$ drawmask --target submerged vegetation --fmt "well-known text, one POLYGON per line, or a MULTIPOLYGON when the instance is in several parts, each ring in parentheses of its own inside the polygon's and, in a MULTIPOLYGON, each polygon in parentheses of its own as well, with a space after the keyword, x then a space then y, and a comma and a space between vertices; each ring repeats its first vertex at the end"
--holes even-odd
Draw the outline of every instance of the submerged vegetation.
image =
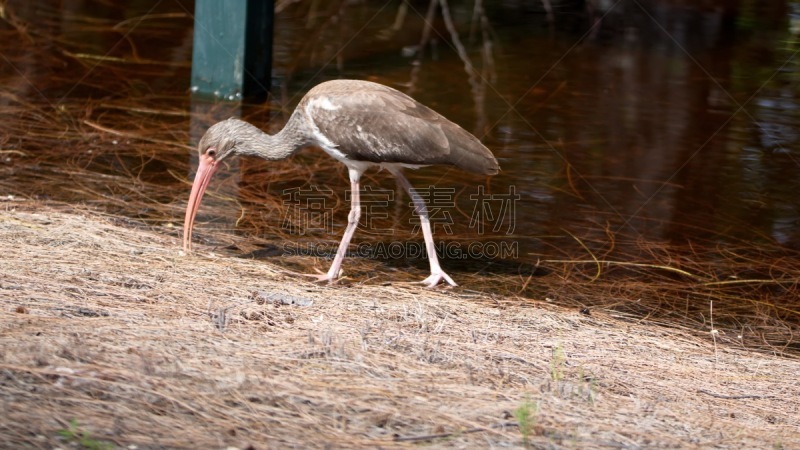
MULTIPOLYGON (((9 63, 2 71, 2 97, 0 195, 84 204, 144 227, 167 226, 168 233, 177 233, 189 188, 192 143, 215 118, 232 113, 225 104, 192 106, 185 87, 190 51, 191 10, 165 2, 161 10, 124 21, 77 16, 64 19, 48 8, 38 10, 33 24, 11 5, 5 8, 2 34, 6 42, 20 43, 3 51, 9 63), (175 43, 170 49, 146 44, 159 37, 175 43), (88 31, 95 39, 81 41, 77 38, 88 31), (102 36, 118 45, 104 48, 102 36), (157 68, 147 64, 163 60, 157 68)), ((728 233, 677 222, 670 227, 693 227, 695 237, 687 241, 649 238, 626 226, 614 212, 597 209, 587 216, 563 217, 554 229, 530 221, 544 216, 517 215, 513 233, 481 234, 466 226, 471 211, 462 209, 470 194, 446 178, 425 172, 415 175, 422 183, 438 180, 444 187, 454 186, 452 231, 436 238, 445 243, 495 239, 517 253, 516 258, 485 258, 443 261, 447 270, 461 270, 457 281, 474 290, 579 308, 607 310, 710 334, 713 304, 715 337, 728 344, 793 354, 800 320, 798 251, 759 234, 741 238, 743 224, 731 222, 728 233)), ((333 250, 341 232, 337 229, 297 231, 284 225, 288 213, 285 192, 314 187, 333 187, 324 194, 337 226, 346 222, 346 174, 334 160, 312 151, 292 160, 267 165, 259 161, 242 160, 237 174, 218 183, 200 214, 211 221, 200 229, 200 241, 232 249, 231 255, 285 255, 286 244, 327 243, 333 250)), ((348 259, 346 266, 354 281, 378 272, 377 280, 418 278, 420 274, 408 272, 426 264, 412 259, 388 259, 367 256, 363 261, 348 259)), ((537 188, 563 192, 567 203, 596 196, 586 174, 576 180, 575 166, 568 165, 549 174, 537 188)), ((391 242, 416 240, 410 208, 400 208, 406 201, 399 195, 376 220, 376 229, 392 229, 391 242)), ((326 264, 316 257, 303 258, 302 252, 293 252, 278 261, 305 272, 326 264)), ((268 129, 281 126, 262 123, 275 108, 273 103, 245 106, 244 116, 268 129)), ((374 187, 390 187, 393 183, 380 173, 369 174, 374 187)), ((505 163, 509 176, 492 183, 519 183, 513 164, 505 163)), ((375 235, 376 249, 387 236, 375 235)), ((289 111, 296 94, 285 100, 289 111)), ((719 230, 725 226, 716 222, 707 225, 719 230)), ((517 208, 533 207, 523 199, 517 208)), ((481 184, 486 180, 476 179, 467 183, 481 184)))

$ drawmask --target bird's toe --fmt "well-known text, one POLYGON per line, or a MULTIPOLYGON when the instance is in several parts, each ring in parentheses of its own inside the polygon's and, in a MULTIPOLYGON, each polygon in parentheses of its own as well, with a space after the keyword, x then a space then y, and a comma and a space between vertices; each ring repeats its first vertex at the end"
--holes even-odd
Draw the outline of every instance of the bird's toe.
POLYGON ((327 282, 329 284, 333 284, 337 282, 338 281, 338 277, 329 275, 330 274, 317 274, 313 275, 310 275, 315 279, 314 281, 318 283, 323 283, 327 282))
POLYGON ((430 273, 432 274, 420 283, 427 285, 428 288, 434 288, 443 280, 451 286, 458 286, 449 275, 442 271, 437 273, 430 273))
POLYGON ((307 274, 303 273, 289 272, 291 275, 303 277, 310 278, 312 282, 321 283, 326 282, 332 284, 338 281, 338 277, 326 273, 322 274, 307 274))

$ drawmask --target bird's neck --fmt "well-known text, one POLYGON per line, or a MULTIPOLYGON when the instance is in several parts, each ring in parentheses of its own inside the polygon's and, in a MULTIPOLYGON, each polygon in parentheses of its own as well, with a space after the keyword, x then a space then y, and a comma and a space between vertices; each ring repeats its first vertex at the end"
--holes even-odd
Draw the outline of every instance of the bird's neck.
POLYGON ((308 144, 291 121, 279 132, 273 135, 268 134, 253 126, 251 132, 250 139, 247 139, 247 145, 241 147, 239 151, 241 155, 255 156, 269 160, 280 160, 288 158, 308 144))

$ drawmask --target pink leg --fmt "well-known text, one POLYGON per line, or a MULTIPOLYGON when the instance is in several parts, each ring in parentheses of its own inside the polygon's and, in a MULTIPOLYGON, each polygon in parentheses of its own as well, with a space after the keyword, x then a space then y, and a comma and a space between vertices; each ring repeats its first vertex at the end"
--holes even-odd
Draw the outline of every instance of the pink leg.
POLYGON ((317 276, 318 281, 324 281, 333 282, 338 277, 342 263, 348 249, 351 240, 357 228, 361 214, 360 201, 360 191, 359 180, 362 172, 355 169, 350 169, 349 173, 351 181, 351 209, 348 218, 348 224, 338 248, 333 262, 329 270, 326 274, 317 276))
POLYGON ((431 275, 421 282, 430 287, 435 287, 442 279, 452 286, 457 285, 448 274, 443 271, 439 263, 434 244, 427 208, 424 201, 416 192, 412 186, 399 169, 391 168, 386 167, 396 178, 401 185, 411 198, 415 206, 415 209, 420 218, 424 238, 425 238, 427 254, 430 262, 431 271, 431 275))

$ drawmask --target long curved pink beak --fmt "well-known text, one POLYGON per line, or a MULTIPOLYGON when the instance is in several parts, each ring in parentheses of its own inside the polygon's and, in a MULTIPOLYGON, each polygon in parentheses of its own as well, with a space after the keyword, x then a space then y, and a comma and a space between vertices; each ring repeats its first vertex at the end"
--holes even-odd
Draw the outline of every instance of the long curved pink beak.
POLYGON ((192 187, 186 210, 183 233, 183 250, 188 253, 191 252, 191 238, 195 217, 204 194, 209 183, 212 177, 217 170, 218 166, 214 158, 203 153, 200 157, 199 166, 192 187))

